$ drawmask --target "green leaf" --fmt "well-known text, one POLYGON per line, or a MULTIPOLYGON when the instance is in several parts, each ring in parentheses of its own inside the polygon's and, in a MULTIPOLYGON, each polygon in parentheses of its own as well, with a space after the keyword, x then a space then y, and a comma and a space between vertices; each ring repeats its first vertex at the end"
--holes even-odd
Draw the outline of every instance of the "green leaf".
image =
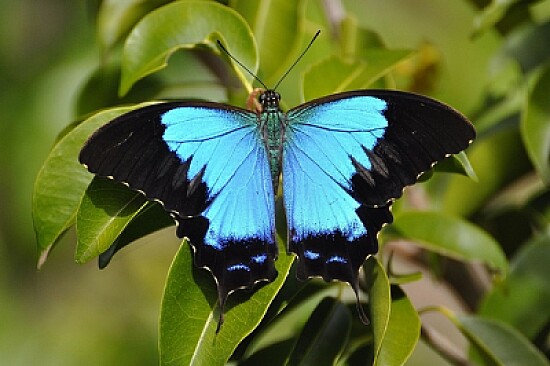
POLYGON ((80 89, 77 101, 77 111, 78 115, 85 115, 101 109, 114 105, 134 104, 144 100, 150 100, 155 98, 161 90, 162 86, 161 80, 152 77, 143 79, 138 82, 136 87, 122 98, 119 98, 118 93, 119 82, 121 74, 120 65, 113 62, 100 65, 90 76, 84 85, 80 89))
POLYGON ((404 365, 412 353, 419 339, 421 323, 418 314, 409 299, 399 286, 391 285, 391 311, 387 329, 378 354, 375 365, 379 365, 383 366, 388 365, 404 365))
POLYGON ((539 334, 550 319, 550 279, 548 268, 550 261, 550 236, 541 236, 522 246, 510 264, 510 272, 506 280, 499 284, 484 298, 479 310, 479 314, 485 317, 502 321, 513 326, 532 340, 539 334))
POLYGON ((259 77, 269 86, 273 86, 296 59, 301 51, 301 43, 303 16, 304 0, 292 1, 268 1, 246 0, 231 1, 231 6, 243 16, 251 28, 259 48, 260 64, 259 77))
POLYGON ((346 86, 346 90, 361 89, 367 88, 375 82, 392 71, 401 62, 410 58, 414 55, 414 51, 405 49, 392 49, 372 48, 361 51, 362 61, 366 63, 366 68, 346 86))
POLYGON ((346 61, 336 56, 332 56, 311 67, 304 75, 304 94, 305 100, 309 100, 321 97, 327 95, 345 91, 368 88, 373 83, 388 73, 399 63, 411 55, 411 51, 405 50, 395 50, 373 49, 368 51, 368 56, 364 57, 367 61, 360 60, 346 61))
POLYGON ((117 44, 130 30, 137 22, 142 17, 153 9, 171 1, 172 0, 150 0, 146 1, 142 0, 106 0, 101 3, 98 14, 97 26, 99 42, 103 49, 108 50, 117 44))
POLYGON ((336 56, 332 56, 314 65, 304 73, 304 96, 305 100, 310 100, 342 91, 349 79, 354 77, 360 73, 365 67, 364 63, 356 61, 354 62, 347 62, 336 56))
POLYGON ((101 64, 90 76, 79 92, 77 102, 77 114, 82 115, 115 105, 134 104, 144 100, 177 99, 200 99, 218 102, 227 100, 227 88, 219 83, 219 78, 215 73, 201 58, 211 56, 201 52, 182 51, 176 53, 171 56, 169 65, 161 71, 137 81, 129 92, 122 97, 118 96, 119 83, 121 75, 120 64, 111 62, 101 64))
POLYGON ((274 366, 285 365, 288 360, 288 356, 293 348, 295 341, 294 339, 288 339, 283 341, 277 342, 259 350, 243 361, 239 360, 238 366, 255 366, 259 365, 266 366, 274 366))
POLYGON ((136 215, 147 206, 147 200, 143 194, 131 190, 122 184, 114 182, 104 178, 95 177, 88 187, 77 214, 76 222, 77 236, 76 259, 77 263, 84 263, 107 250, 120 235, 136 215))
POLYGON ((364 365, 368 365, 373 363, 369 360, 372 360, 372 344, 367 343, 363 342, 363 343, 353 349, 349 356, 342 360, 337 363, 337 366, 347 366, 364 365))
POLYGON ((390 284, 383 267, 376 257, 370 256, 365 263, 363 267, 367 282, 366 286, 369 299, 370 318, 374 339, 374 360, 376 363, 381 351, 382 344, 385 338, 391 311, 391 305, 390 284))
POLYGON ((507 36, 502 49, 495 59, 495 61, 504 64, 507 58, 511 58, 517 62, 525 75, 547 61, 550 56, 550 51, 547 46, 548 35, 550 31, 550 21, 541 24, 533 23, 528 23, 516 28, 507 36))
POLYGON ((350 313, 346 306, 339 301, 332 298, 324 298, 315 310, 306 324, 297 342, 289 360, 289 364, 294 365, 333 365, 345 347, 350 331, 352 323, 350 313))
POLYGON ((550 292, 550 280, 548 264, 550 261, 550 233, 546 233, 546 235, 542 235, 525 244, 516 255, 513 260, 510 267, 512 273, 516 276, 523 278, 529 277, 536 281, 540 282, 541 286, 547 291, 550 292))
POLYGON ((434 166, 434 170, 438 172, 453 173, 461 174, 468 177, 475 181, 479 181, 476 174, 465 152, 463 151, 458 154, 456 154, 443 160, 439 162, 434 166))
POLYGON ((547 185, 550 184, 550 103, 548 103, 548 90, 550 90, 550 63, 541 74, 528 96, 523 110, 521 122, 521 135, 530 158, 537 171, 541 178, 547 185))
MULTIPOLYGON (((230 53, 252 72, 256 72, 258 64, 255 42, 250 29, 244 19, 234 10, 215 2, 194 0, 173 2, 150 13, 139 22, 132 31, 125 42, 122 60, 122 79, 119 93, 123 95, 130 89, 135 82, 148 75, 166 67, 168 58, 176 51, 183 48, 192 48, 200 44, 206 45, 214 50, 218 51, 215 41, 219 39, 225 44, 230 53)), ((232 64, 238 77, 245 86, 250 89, 251 76, 234 63, 232 64)))
MULTIPOLYGON (((285 51, 289 58, 284 65, 281 66, 281 71, 297 59, 298 55, 305 50, 318 30, 321 30, 321 33, 309 49, 303 56, 298 63, 294 65, 276 90, 282 95, 281 104, 281 109, 286 110, 306 101, 303 96, 303 77, 304 73, 312 65, 318 62, 334 52, 335 48, 335 44, 331 35, 332 28, 330 21, 326 16, 326 9, 322 2, 314 1, 300 0, 303 5, 299 10, 298 19, 298 37, 296 37, 297 44, 291 49, 285 51)), ((269 86, 275 86, 270 83, 279 82, 281 75, 264 75, 268 80, 269 86)), ((283 19, 270 19, 271 25, 275 25, 279 23, 284 23, 283 19)), ((259 47, 269 47, 269 45, 259 45, 259 47)))
POLYGON ((33 222, 37 240, 39 255, 38 267, 40 267, 45 261, 54 244, 66 230, 74 224, 78 207, 88 185, 92 179, 92 175, 78 162, 78 154, 85 141, 94 130, 116 117, 135 108, 124 107, 113 109, 98 113, 78 125, 68 132, 64 131, 63 136, 55 144, 36 178, 33 194, 33 222))
POLYGON ((156 202, 148 201, 147 205, 136 214, 132 219, 121 234, 116 239, 110 247, 99 256, 99 268, 102 269, 107 266, 116 252, 140 238, 166 227, 174 225, 174 221, 172 217, 169 216, 160 203, 156 202))
MULTIPOLYGON (((285 287, 290 282, 294 282, 298 281, 291 272, 285 282, 285 286, 278 292, 276 301, 281 297, 291 302, 279 313, 270 321, 268 317, 268 323, 265 328, 259 334, 258 333, 247 347, 245 354, 247 358, 273 344, 290 339, 296 340, 311 315, 323 298, 330 296, 334 297, 338 295, 337 285, 323 289, 319 287, 315 282, 321 283, 319 280, 311 280, 307 282, 305 289, 299 292, 306 292, 303 297, 298 294, 297 298, 292 298, 292 294, 284 295, 285 287), (306 287, 312 286, 316 291, 311 293, 306 287)), ((291 348, 285 357, 290 356, 291 348)), ((273 309, 270 306, 270 313, 273 309)))
POLYGON ((357 18, 355 16, 348 14, 342 21, 340 25, 340 33, 339 38, 341 53, 344 57, 361 58, 368 62, 369 52, 374 48, 383 48, 384 44, 380 35, 372 30, 361 28, 358 24, 357 18))
MULTIPOLYGON (((225 364, 239 343, 257 327, 273 299, 285 281, 294 257, 289 255, 280 254, 276 264, 278 275, 275 281, 251 292, 239 291, 229 297, 226 307, 225 321, 218 335, 216 332, 219 316, 217 305, 217 294, 214 282, 209 272, 194 268, 191 252, 184 241, 170 268, 163 297, 160 322, 160 337, 159 344, 161 365, 221 365, 225 364)), ((279 253, 285 253, 284 245, 279 238, 279 253)))
POLYGON ((419 281, 423 275, 420 271, 416 272, 402 273, 396 273, 393 269, 393 258, 394 256, 392 251, 389 256, 387 264, 387 268, 388 278, 391 284, 400 285, 407 284, 413 282, 419 281))
POLYGON ((529 12, 528 7, 531 3, 539 2, 541 0, 492 0, 491 4, 485 7, 481 13, 474 19, 474 37, 486 31, 500 22, 505 20, 508 15, 511 18, 516 18, 511 20, 512 24, 519 22, 518 15, 520 9, 528 17, 529 12))
POLYGON ((485 8, 474 20, 474 31, 476 35, 490 28, 495 25, 498 21, 502 19, 506 13, 509 7, 516 3, 522 0, 493 0, 490 5, 485 8))
POLYGON ((165 69, 137 82, 126 96, 133 96, 140 88, 145 87, 142 83, 152 78, 157 79, 162 83, 163 88, 155 98, 159 99, 199 99, 217 102, 226 102, 228 99, 228 90, 226 86, 220 83, 219 75, 215 74, 220 71, 213 69, 211 59, 216 57, 206 50, 184 50, 173 54, 170 58, 170 63, 165 69))
POLYGON ((455 322, 460 330, 469 341, 476 353, 482 357, 484 365, 499 365, 514 366, 512 365, 546 366, 550 365, 548 361, 542 353, 530 343, 527 339, 514 329, 504 323, 497 321, 475 316, 456 316, 455 322))
POLYGON ((468 157, 476 169, 479 180, 482 184, 456 175, 449 178, 443 193, 442 207, 448 212, 462 216, 472 215, 479 210, 496 194, 502 189, 532 168, 527 157, 519 132, 515 126, 518 122, 516 118, 510 118, 500 126, 482 136, 469 148, 468 157))
POLYGON ((503 276, 507 274, 507 263, 505 255, 497 242, 487 233, 480 228, 462 219, 434 212, 407 212, 398 216, 391 228, 404 238, 414 241, 420 246, 434 252, 460 260, 479 261, 484 263, 496 270, 500 271, 503 276))
MULTIPOLYGON (((219 348, 220 353, 215 352, 208 356, 208 349, 220 341, 215 334, 215 315, 212 309, 216 306, 217 295, 214 282, 211 275, 206 271, 194 268, 192 254, 186 239, 182 243, 171 265, 168 275, 161 306, 159 338, 160 365, 195 365, 206 364, 207 360, 212 361, 211 357, 224 357, 224 348, 219 348)), ((216 364, 223 364, 224 360, 218 360, 216 364)), ((226 330, 222 327, 219 337, 226 330)))

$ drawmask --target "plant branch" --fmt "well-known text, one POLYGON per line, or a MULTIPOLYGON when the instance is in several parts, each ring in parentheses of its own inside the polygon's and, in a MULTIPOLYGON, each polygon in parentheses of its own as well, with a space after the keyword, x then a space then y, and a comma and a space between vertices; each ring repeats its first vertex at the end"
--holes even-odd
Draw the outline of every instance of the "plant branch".
POLYGON ((454 365, 459 366, 472 366, 472 364, 466 359, 462 353, 457 350, 455 346, 451 344, 448 340, 435 330, 424 325, 421 328, 421 338, 434 350, 442 357, 449 362, 454 365))

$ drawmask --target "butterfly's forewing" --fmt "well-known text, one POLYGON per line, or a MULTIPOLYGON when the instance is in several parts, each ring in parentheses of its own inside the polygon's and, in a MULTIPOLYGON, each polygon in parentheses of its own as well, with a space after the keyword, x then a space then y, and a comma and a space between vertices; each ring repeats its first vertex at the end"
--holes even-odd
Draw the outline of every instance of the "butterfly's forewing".
POLYGON ((440 103, 428 98, 404 92, 386 91, 356 91, 331 96, 307 103, 288 112, 283 151, 283 192, 289 230, 289 250, 298 254, 298 273, 300 277, 322 276, 325 280, 338 279, 348 282, 356 288, 358 270, 367 255, 377 252, 377 234, 383 224, 393 221, 389 208, 391 200, 400 197, 404 187, 414 183, 419 175, 447 155, 457 153, 466 148, 476 135, 472 125, 459 113, 440 103))
POLYGON ((216 280, 222 308, 229 293, 240 287, 249 287, 261 280, 273 280, 276 276, 274 264, 277 254, 275 241, 274 196, 266 151, 257 129, 256 115, 244 110, 212 103, 171 102, 158 104, 133 111, 114 120, 97 131, 88 141, 80 153, 80 160, 93 173, 126 183, 133 189, 142 191, 148 198, 160 201, 178 222, 177 236, 189 238, 195 250, 195 262, 197 266, 209 268, 216 280))
MULTIPOLYGON (((358 173, 353 178, 354 193, 358 195, 362 201, 370 205, 378 205, 401 196, 404 187, 415 183, 420 174, 428 170, 437 162, 452 154, 456 154, 465 149, 475 138, 476 134, 473 125, 461 114, 449 106, 427 97, 410 93, 385 90, 369 91, 366 95, 383 101, 386 106, 383 112, 383 116, 388 122, 383 138, 379 139, 373 148, 364 150, 372 165, 371 169, 361 164, 354 164, 358 173)), ((350 92, 342 95, 354 97, 362 92, 350 92)))

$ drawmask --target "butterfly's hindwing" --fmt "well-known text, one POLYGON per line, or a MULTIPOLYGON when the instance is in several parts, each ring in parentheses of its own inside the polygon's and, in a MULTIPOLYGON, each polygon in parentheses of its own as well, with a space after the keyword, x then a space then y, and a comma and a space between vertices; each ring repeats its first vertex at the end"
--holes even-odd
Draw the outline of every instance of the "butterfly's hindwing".
POLYGON ((142 191, 148 198, 160 201, 178 222, 177 235, 188 237, 195 250, 195 261, 197 266, 209 268, 217 280, 219 299, 223 304, 228 294, 239 287, 248 287, 261 280, 273 280, 276 275, 274 264, 277 254, 277 247, 275 242, 274 197, 266 149, 257 130, 256 115, 244 110, 212 103, 173 102, 159 104, 134 111, 117 118, 94 134, 81 151, 80 160, 93 173, 126 183, 133 189, 142 191))

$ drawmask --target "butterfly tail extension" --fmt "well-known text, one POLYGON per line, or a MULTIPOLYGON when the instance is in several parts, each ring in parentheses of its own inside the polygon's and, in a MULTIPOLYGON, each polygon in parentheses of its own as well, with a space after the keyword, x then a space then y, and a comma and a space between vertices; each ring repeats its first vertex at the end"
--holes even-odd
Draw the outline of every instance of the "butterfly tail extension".
POLYGON ((321 234, 311 233, 303 238, 291 236, 289 247, 289 251, 296 253, 298 257, 297 278, 303 280, 313 277, 322 277, 325 281, 338 280, 350 283, 356 295, 358 312, 362 321, 368 324, 367 316, 361 306, 359 294, 358 275, 359 270, 367 256, 377 253, 378 249, 377 235, 384 224, 391 223, 393 219, 389 206, 374 208, 361 205, 355 212, 366 229, 364 235, 359 236, 352 239, 348 236, 344 235, 339 229, 329 234, 321 234))
POLYGON ((177 236, 189 238, 194 251, 194 262, 197 267, 208 269, 214 277, 217 287, 218 300, 220 314, 217 332, 223 323, 226 301, 230 294, 239 289, 251 289, 256 283, 264 281, 273 281, 277 275, 274 263, 277 257, 277 248, 275 241, 251 238, 238 240, 225 239, 219 238, 216 246, 204 241, 208 234, 209 226, 208 219, 202 216, 190 218, 175 218, 178 222, 177 236))
POLYGON ((358 281, 356 281, 356 283, 351 285, 352 288, 355 294, 356 300, 356 307, 358 315, 362 323, 367 326, 371 323, 361 303, 359 293, 359 288, 358 281))

